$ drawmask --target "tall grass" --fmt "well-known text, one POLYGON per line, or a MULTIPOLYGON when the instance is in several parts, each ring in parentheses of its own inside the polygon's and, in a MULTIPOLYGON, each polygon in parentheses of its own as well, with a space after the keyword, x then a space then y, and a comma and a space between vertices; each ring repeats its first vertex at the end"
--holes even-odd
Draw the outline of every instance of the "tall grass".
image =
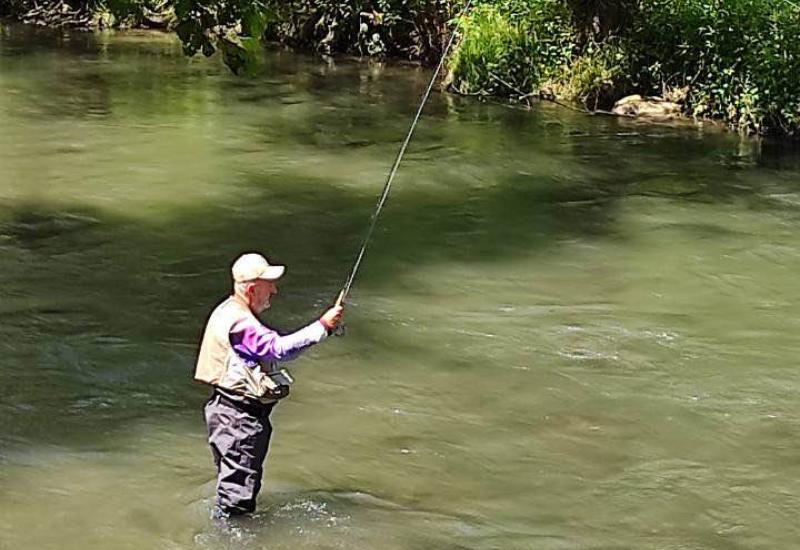
POLYGON ((561 0, 540 0, 536 2, 511 2, 477 5, 460 24, 459 32, 463 38, 451 59, 449 67, 452 75, 452 87, 463 93, 476 93, 498 95, 509 95, 529 92, 564 69, 568 65, 575 47, 575 38, 570 20, 571 14, 561 0))
POLYGON ((454 87, 461 92, 512 95, 545 93, 580 102, 591 108, 607 106, 624 95, 635 92, 648 95, 669 93, 682 99, 686 114, 723 119, 740 131, 797 134, 800 129, 800 9, 782 0, 641 0, 630 10, 628 24, 595 36, 575 23, 588 18, 572 11, 579 2, 560 2, 556 0, 518 0, 479 5, 462 24, 462 40, 449 65, 454 87))
POLYGON ((721 118, 743 131, 780 130, 787 133, 797 132, 800 119, 800 9, 782 0, 642 0, 640 9, 629 33, 629 41, 635 47, 632 62, 635 71, 630 74, 631 80, 643 90, 656 91, 660 88, 682 88, 686 90, 686 109, 690 114, 721 118))

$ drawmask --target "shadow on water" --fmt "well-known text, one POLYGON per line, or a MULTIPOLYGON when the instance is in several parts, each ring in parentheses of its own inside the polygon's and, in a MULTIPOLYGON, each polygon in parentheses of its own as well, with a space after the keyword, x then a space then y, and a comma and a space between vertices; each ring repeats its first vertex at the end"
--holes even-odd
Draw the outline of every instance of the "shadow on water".
MULTIPOLYGON (((199 393, 188 383, 195 343, 212 300, 226 292, 228 262, 243 249, 274 251, 274 259, 290 266, 279 311, 272 317, 279 326, 297 327, 331 300, 348 272, 376 198, 369 192, 349 187, 335 175, 318 181, 284 171, 277 175, 250 175, 232 185, 242 193, 218 203, 186 206, 149 223, 78 205, 53 207, 46 202, 14 204, 0 209, 0 251, 6 259, 2 280, 5 295, 2 349, 14 364, 37 365, 35 370, 20 369, 6 388, 3 414, 12 421, 11 438, 98 444, 95 428, 83 428, 80 419, 87 411, 95 411, 95 424, 104 420, 118 429, 124 420, 197 408, 199 393), (54 408, 73 412, 73 418, 58 426, 42 421, 54 408)), ((558 252, 559 243, 575 239, 626 239, 625 231, 615 222, 620 199, 640 195, 680 201, 722 202, 743 199, 758 208, 765 205, 760 188, 705 173, 694 176, 691 156, 684 173, 674 168, 666 178, 656 164, 653 174, 639 165, 613 173, 614 158, 596 159, 594 145, 572 143, 572 154, 593 159, 594 175, 584 171, 580 180, 554 174, 502 173, 491 186, 469 185, 470 172, 447 171, 433 177, 437 185, 400 184, 383 216, 357 284, 354 300, 358 300, 358 287, 376 291, 397 288, 415 292, 405 279, 424 267, 445 264, 504 263, 518 258, 558 252)), ((347 337, 375 345, 378 340, 369 322, 347 337)), ((716 227, 698 223, 689 229, 703 235, 713 234, 716 227)), ((381 334, 380 345, 387 350, 394 348, 391 335, 381 334)), ((413 177, 423 172, 413 160, 408 168, 413 177)), ((359 314, 378 323, 367 310, 359 314)))

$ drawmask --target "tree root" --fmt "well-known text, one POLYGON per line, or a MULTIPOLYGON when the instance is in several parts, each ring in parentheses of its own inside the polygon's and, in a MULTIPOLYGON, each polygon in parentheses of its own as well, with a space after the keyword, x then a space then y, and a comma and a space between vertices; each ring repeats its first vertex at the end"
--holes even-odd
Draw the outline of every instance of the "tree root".
POLYGON ((92 14, 86 4, 82 4, 76 7, 72 6, 63 0, 57 2, 38 5, 35 2, 33 7, 26 12, 20 15, 19 19, 26 23, 42 26, 55 27, 65 27, 87 29, 93 27, 92 14))

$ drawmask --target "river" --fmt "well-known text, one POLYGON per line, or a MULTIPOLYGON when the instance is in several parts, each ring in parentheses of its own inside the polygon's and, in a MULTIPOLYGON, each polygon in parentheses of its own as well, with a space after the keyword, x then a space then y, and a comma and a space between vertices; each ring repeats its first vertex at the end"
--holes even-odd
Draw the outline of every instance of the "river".
POLYGON ((314 318, 333 300, 349 271, 383 182, 430 75, 427 69, 267 52, 257 77, 235 78, 214 58, 185 59, 174 37, 149 33, 71 34, 7 25, 0 32, 0 477, 0 548, 73 549, 587 549, 795 549, 800 539, 800 435, 798 355, 800 348, 800 154, 785 146, 691 125, 661 126, 584 115, 546 104, 527 110, 438 93, 431 98, 358 275, 346 313, 347 335, 327 341, 293 363, 294 394, 273 413, 275 428, 258 514, 226 532, 209 521, 215 479, 200 410, 209 391, 190 380, 204 317, 228 291, 230 262, 242 251, 256 249, 289 266, 267 321, 288 331, 314 318))

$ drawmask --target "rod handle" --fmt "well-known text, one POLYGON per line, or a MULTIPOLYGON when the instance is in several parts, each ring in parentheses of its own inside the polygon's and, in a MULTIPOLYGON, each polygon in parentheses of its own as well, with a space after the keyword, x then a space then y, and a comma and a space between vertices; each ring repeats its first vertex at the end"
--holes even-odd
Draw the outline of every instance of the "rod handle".
MULTIPOLYGON (((345 335, 346 329, 344 323, 340 321, 334 329, 332 333, 334 335, 340 337, 345 335)), ((344 289, 340 291, 340 292, 336 300, 334 307, 342 306, 344 301, 345 293, 344 289)))

